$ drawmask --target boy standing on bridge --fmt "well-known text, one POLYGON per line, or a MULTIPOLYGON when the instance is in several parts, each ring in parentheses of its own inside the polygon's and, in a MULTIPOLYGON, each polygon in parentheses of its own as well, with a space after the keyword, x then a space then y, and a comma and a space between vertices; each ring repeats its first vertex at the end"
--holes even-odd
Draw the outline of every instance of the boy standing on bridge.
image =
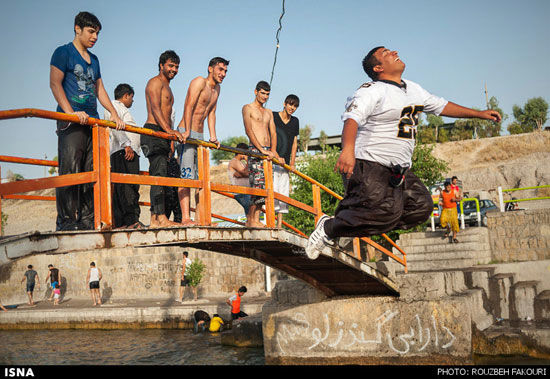
MULTIPOLYGON (((183 144, 178 144, 178 157, 181 170, 181 178, 198 180, 197 145, 185 143, 186 139, 190 137, 194 139, 204 140, 204 122, 207 118, 210 137, 208 141, 220 146, 216 136, 216 115, 217 103, 221 89, 220 85, 223 81, 227 73, 228 60, 217 56, 209 61, 207 77, 198 76, 190 82, 184 105, 184 114, 177 128, 183 134, 183 144)), ((200 209, 198 191, 196 192, 195 219, 193 223, 190 217, 190 196, 191 188, 182 187, 177 190, 182 214, 182 225, 190 225, 197 224, 200 209)))
MULTIPOLYGON (((78 116, 80 124, 62 121, 57 121, 59 175, 92 171, 93 167, 92 144, 92 128, 86 124, 89 117, 99 118, 97 110, 97 99, 111 114, 111 120, 117 123, 117 129, 124 129, 124 123, 118 116, 103 85, 98 58, 88 50, 97 42, 101 24, 95 15, 87 12, 81 12, 75 17, 74 28, 75 35, 72 42, 57 48, 52 56, 50 66, 50 88, 58 104, 57 111, 78 116)), ((57 213, 56 230, 85 230, 94 228, 93 184, 85 184, 56 188, 56 197, 57 213)))
MULTIPOLYGON (((273 112, 273 119, 276 127, 277 143, 277 153, 291 168, 295 169, 295 161, 297 149, 297 141, 299 133, 299 119, 293 115, 299 106, 299 98, 295 95, 291 94, 286 97, 283 110, 279 112, 273 112)), ((273 175, 274 191, 288 197, 290 192, 290 176, 288 171, 284 167, 277 165, 273 165, 273 175)), ((275 200, 275 211, 278 215, 277 222, 277 227, 281 229, 283 214, 288 214, 288 204, 279 200, 275 200)))
MULTIPOLYGON (((174 97, 170 87, 170 83, 178 73, 180 60, 179 56, 172 50, 167 50, 160 55, 158 64, 159 74, 148 81, 145 91, 146 96, 147 118, 144 128, 157 132, 163 132, 171 135, 175 135, 179 142, 184 142, 184 137, 177 131, 172 129, 172 121, 171 121, 174 97)), ((168 173, 168 162, 171 151, 171 141, 153 136, 141 135, 141 147, 144 154, 149 159, 149 175, 166 177, 168 173)), ((166 202, 166 190, 164 186, 155 185, 150 187, 151 218, 150 227, 161 227, 178 226, 179 224, 169 220, 166 216, 165 206, 166 202)))
MULTIPOLYGON (((250 141, 250 149, 253 153, 266 155, 268 159, 281 159, 277 153, 277 142, 275 126, 273 119, 273 112, 265 107, 265 104, 269 98, 270 90, 270 84, 264 81, 261 81, 257 83, 254 93, 256 99, 251 103, 243 106, 242 111, 243 121, 246 133, 250 141)), ((265 187, 265 179, 263 165, 263 159, 251 156, 248 158, 248 165, 250 177, 250 187, 264 189, 265 187)), ((251 203, 246 226, 251 227, 265 227, 259 220, 261 209, 265 202, 265 198, 261 196, 251 196, 251 203)))
POLYGON ((431 94, 414 82, 401 79, 405 66, 396 52, 380 46, 371 50, 363 60, 363 69, 373 81, 362 85, 347 102, 343 116, 342 151, 334 169, 345 175, 345 196, 336 209, 335 217, 321 216, 314 231, 309 237, 306 252, 309 258, 316 259, 325 244, 332 245, 336 237, 366 237, 387 232, 394 229, 408 229, 420 224, 428 219, 433 210, 433 201, 426 187, 410 170, 415 143, 416 131, 421 111, 449 117, 478 118, 500 122, 502 116, 495 110, 480 111, 463 107, 431 94))
MULTIPOLYGON (((110 140, 111 168, 113 172, 139 175, 140 134, 128 132, 121 130, 110 130, 110 140)), ((139 185, 133 184, 114 183, 112 196, 113 216, 113 221, 114 227, 141 228, 144 226, 139 222, 140 211, 139 202, 139 185)), ((134 119, 129 110, 132 106, 134 101, 134 90, 129 84, 123 83, 116 87, 114 93, 115 99, 112 103, 118 115, 126 125, 137 127, 137 124, 134 119)), ((108 110, 104 110, 104 115, 105 119, 111 118, 111 114, 108 110)))

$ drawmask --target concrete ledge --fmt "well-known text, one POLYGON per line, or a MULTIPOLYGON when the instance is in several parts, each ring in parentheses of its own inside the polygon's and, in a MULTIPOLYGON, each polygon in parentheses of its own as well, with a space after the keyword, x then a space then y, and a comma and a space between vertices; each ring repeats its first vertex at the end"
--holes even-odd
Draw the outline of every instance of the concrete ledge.
MULTIPOLYGON (((89 300, 73 300, 55 306, 48 302, 41 302, 35 307, 23 305, 6 312, 0 312, 0 330, 19 329, 117 329, 174 328, 189 329, 193 327, 193 315, 195 311, 202 310, 211 315, 218 313, 226 323, 231 320, 229 307, 225 303, 225 299, 202 299, 180 303, 170 300, 147 299, 143 300, 120 300, 111 302, 98 307, 92 307, 89 300)), ((264 297, 246 299, 243 303, 242 310, 251 315, 261 314, 262 306, 268 298, 264 297)))

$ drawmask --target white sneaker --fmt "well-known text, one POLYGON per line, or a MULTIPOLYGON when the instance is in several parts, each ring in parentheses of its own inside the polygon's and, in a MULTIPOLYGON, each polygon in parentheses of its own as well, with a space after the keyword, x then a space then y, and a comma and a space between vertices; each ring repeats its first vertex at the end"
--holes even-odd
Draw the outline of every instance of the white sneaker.
POLYGON ((313 260, 318 258, 319 255, 325 245, 334 245, 334 241, 327 236, 324 230, 324 225, 326 221, 330 219, 330 217, 326 215, 322 215, 318 221, 315 229, 310 235, 306 246, 305 251, 308 257, 313 260))

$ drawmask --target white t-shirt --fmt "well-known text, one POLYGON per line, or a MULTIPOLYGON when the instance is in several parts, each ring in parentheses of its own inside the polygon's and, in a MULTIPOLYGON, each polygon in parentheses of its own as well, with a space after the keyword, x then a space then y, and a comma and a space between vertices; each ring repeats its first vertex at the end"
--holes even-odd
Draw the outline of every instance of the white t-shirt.
MULTIPOLYGON (((125 148, 126 146, 130 146, 135 153, 139 155, 140 153, 140 134, 129 132, 122 130, 110 129, 110 155, 125 148)), ((128 108, 123 103, 118 100, 113 100, 112 104, 121 120, 128 125, 138 127, 128 108)), ((104 119, 109 120, 110 118, 110 112, 106 110, 104 112, 104 119)))
POLYGON ((365 83, 347 100, 346 109, 342 116, 342 122, 351 119, 357 121, 358 127, 355 145, 355 158, 376 162, 388 167, 394 164, 411 167, 412 157, 415 145, 416 129, 420 114, 424 112, 439 115, 448 103, 445 99, 431 94, 414 82, 407 80, 402 80, 402 87, 393 82, 379 81, 365 83))

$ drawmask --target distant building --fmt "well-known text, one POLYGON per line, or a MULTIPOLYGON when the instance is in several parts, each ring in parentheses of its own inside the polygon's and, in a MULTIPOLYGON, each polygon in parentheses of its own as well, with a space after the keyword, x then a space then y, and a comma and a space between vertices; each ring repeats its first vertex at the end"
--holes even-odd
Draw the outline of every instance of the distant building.
MULTIPOLYGON (((326 143, 327 146, 336 147, 341 148, 341 135, 336 135, 334 136, 327 136, 326 143)), ((319 142, 319 138, 315 138, 311 138, 308 147, 308 151, 318 151, 322 150, 319 142)))

